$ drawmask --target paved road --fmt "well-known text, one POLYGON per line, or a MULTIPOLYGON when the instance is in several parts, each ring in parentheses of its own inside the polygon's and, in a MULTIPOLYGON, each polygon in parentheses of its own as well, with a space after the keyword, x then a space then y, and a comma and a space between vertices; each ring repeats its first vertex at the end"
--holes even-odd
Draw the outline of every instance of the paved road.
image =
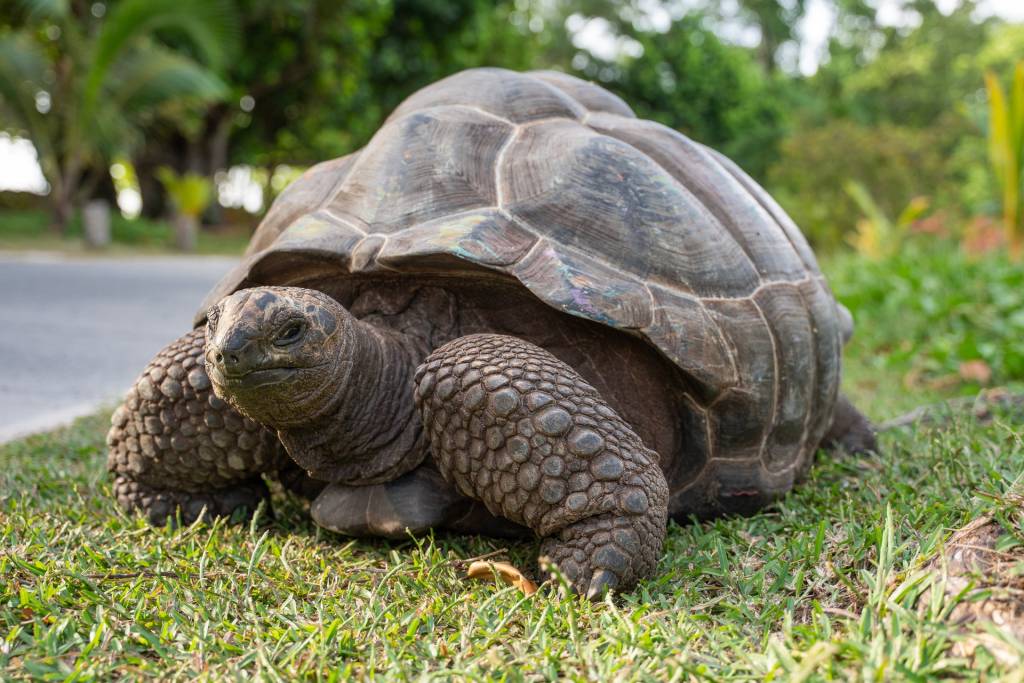
POLYGON ((0 442, 60 424, 93 410, 102 403, 117 401, 155 352, 190 328, 193 313, 207 291, 235 262, 225 258, 87 258, 67 259, 53 255, 0 254, 0 442))

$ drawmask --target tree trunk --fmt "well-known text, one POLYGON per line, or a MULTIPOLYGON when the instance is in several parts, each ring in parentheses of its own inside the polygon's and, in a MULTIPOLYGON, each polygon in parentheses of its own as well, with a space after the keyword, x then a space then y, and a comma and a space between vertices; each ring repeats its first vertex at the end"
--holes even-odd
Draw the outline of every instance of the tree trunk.
POLYGON ((173 221, 174 226, 176 247, 182 251, 190 252, 195 251, 198 231, 198 218, 195 216, 187 215, 179 212, 175 214, 173 221))
POLYGON ((73 199, 74 193, 70 186, 70 182, 53 183, 50 198, 51 215, 50 222, 50 229, 53 234, 59 237, 66 237, 69 224, 73 216, 74 210, 73 199))
POLYGON ((148 141, 137 157, 133 159, 143 205, 141 215, 152 220, 161 219, 169 215, 170 207, 166 192, 156 176, 156 170, 162 166, 168 166, 179 173, 185 171, 186 161, 185 143, 177 133, 170 136, 160 136, 148 141))
POLYGON ((61 237, 67 236, 68 225, 72 219, 82 180, 82 165, 80 157, 76 154, 71 154, 63 160, 51 186, 52 216, 51 228, 61 237))
POLYGON ((136 170, 142 203, 141 215, 152 220, 156 220, 166 215, 168 208, 166 193, 162 185, 155 176, 155 168, 136 162, 136 170))
POLYGON ((83 187, 87 200, 98 199, 106 200, 111 207, 116 207, 118 200, 118 192, 113 180, 108 169, 104 167, 91 169, 87 183, 83 187))
POLYGON ((206 173, 212 178, 219 171, 224 170, 227 166, 230 136, 234 126, 234 118, 233 111, 218 107, 210 113, 207 118, 206 137, 208 141, 206 173))
POLYGON ((222 170, 226 170, 228 157, 229 142, 234 123, 232 112, 219 107, 216 112, 211 112, 207 119, 207 132, 209 139, 207 150, 207 165, 206 172, 214 188, 214 196, 207 210, 206 215, 211 223, 218 224, 223 222, 223 208, 220 204, 216 184, 216 174, 222 170), (212 135, 208 134, 212 128, 212 135))

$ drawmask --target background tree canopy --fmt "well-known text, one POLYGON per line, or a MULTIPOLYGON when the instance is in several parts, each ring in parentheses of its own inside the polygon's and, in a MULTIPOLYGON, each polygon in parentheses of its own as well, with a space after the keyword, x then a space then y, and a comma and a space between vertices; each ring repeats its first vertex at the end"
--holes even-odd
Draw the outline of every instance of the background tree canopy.
POLYGON ((1024 26, 978 17, 975 0, 965 0, 947 15, 931 0, 903 0, 899 26, 880 22, 875 0, 831 0, 835 20, 814 75, 799 72, 803 33, 799 25, 809 6, 802 0, 738 0, 734 3, 668 0, 351 0, 174 0, 0 0, 2 129, 31 139, 40 153, 58 223, 86 198, 111 192, 106 169, 115 157, 132 161, 142 193, 144 214, 158 217, 168 208, 156 171, 163 166, 211 177, 239 163, 262 170, 266 184, 280 165, 303 167, 363 146, 392 108, 414 90, 456 71, 475 66, 560 69, 600 83, 625 98, 640 115, 668 125, 731 156, 773 191, 818 246, 840 245, 856 227, 862 211, 844 189, 852 180, 862 186, 885 215, 896 216, 915 196, 928 195, 932 209, 959 218, 998 213, 998 194, 986 160, 985 70, 1006 76, 1024 51, 1024 26))

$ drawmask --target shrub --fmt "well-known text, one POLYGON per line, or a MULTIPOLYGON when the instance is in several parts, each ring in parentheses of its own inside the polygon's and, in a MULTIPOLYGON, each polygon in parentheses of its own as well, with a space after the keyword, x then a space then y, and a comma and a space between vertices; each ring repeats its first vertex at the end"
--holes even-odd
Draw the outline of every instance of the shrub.
POLYGON ((673 22, 666 32, 633 32, 638 54, 613 64, 589 57, 578 75, 595 80, 624 98, 639 116, 660 122, 724 153, 756 178, 763 179, 769 165, 776 157, 778 141, 785 135, 789 94, 782 79, 773 79, 765 73, 749 50, 728 44, 703 25, 700 15, 687 14, 673 22))
POLYGON ((918 196, 934 196, 937 188, 947 180, 947 170, 934 131, 910 129, 888 124, 865 126, 846 120, 837 120, 817 128, 797 132, 782 143, 778 160, 769 173, 768 186, 815 246, 829 248, 840 245, 854 230, 862 214, 855 201, 844 189, 851 180, 865 187, 885 215, 898 216, 911 199, 918 196))
POLYGON ((947 386, 970 386, 964 368, 973 361, 982 361, 991 371, 991 382, 1000 383, 1024 380, 1024 295, 1024 269, 1010 262, 1005 251, 993 251, 977 257, 966 254, 955 241, 932 237, 909 239, 901 250, 883 260, 869 261, 850 253, 838 254, 824 263, 837 297, 853 312, 856 328, 850 351, 872 365, 904 375, 905 382, 947 386))

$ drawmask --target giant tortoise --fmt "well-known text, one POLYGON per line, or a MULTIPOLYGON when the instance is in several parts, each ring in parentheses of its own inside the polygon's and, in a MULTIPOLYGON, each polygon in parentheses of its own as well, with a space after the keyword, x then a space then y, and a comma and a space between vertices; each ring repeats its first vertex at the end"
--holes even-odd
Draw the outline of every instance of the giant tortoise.
POLYGON ((312 498, 311 513, 318 525, 347 535, 395 537, 432 528, 497 535, 537 534, 547 555, 578 592, 594 597, 611 588, 626 590, 656 567, 668 520, 751 512, 782 495, 804 475, 820 445, 833 441, 854 450, 873 446, 870 424, 839 394, 841 349, 853 322, 833 297, 802 234, 776 203, 731 160, 663 125, 637 118, 624 101, 595 85, 560 73, 475 69, 459 73, 414 93, 397 108, 363 150, 313 167, 278 198, 253 237, 243 261, 209 293, 190 332, 157 354, 111 419, 109 463, 118 502, 157 523, 252 510, 269 493, 262 475, 276 473, 287 487, 312 498))

